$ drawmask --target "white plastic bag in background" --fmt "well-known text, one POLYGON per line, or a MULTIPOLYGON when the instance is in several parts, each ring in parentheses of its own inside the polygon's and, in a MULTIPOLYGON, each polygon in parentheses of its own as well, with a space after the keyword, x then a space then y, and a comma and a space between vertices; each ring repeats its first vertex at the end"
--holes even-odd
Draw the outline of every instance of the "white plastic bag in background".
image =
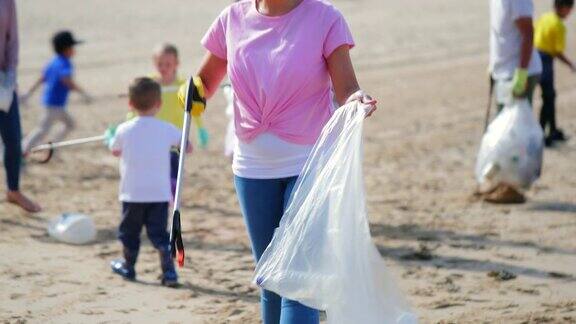
POLYGON ((513 186, 518 189, 528 189, 540 177, 543 157, 543 131, 533 115, 530 104, 526 98, 522 100, 512 100, 498 115, 489 126, 482 140, 476 166, 476 179, 481 186, 482 190, 490 190, 500 183, 504 183, 513 186))
POLYGON ((340 324, 361 323, 366 324, 417 323, 416 316, 411 313, 371 238, 365 205, 362 166, 362 130, 366 106, 355 101, 338 109, 324 128, 296 184, 287 209, 271 242, 257 265, 254 282, 263 288, 290 299, 298 301, 310 307, 327 311, 328 324, 340 324))

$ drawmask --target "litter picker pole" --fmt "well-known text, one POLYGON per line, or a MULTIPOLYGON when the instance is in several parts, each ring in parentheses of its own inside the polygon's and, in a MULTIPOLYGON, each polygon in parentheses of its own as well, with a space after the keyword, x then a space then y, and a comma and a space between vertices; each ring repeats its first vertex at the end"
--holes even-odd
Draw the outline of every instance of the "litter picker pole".
POLYGON ((489 85, 489 94, 486 112, 485 115, 485 119, 483 131, 483 135, 486 132, 490 121, 490 117, 493 99, 494 90, 495 86, 495 81, 491 75, 490 74, 489 85))
POLYGON ((46 151, 45 157, 41 158, 36 157, 32 159, 40 164, 44 164, 49 162, 53 156, 55 148, 60 148, 78 145, 94 142, 103 141, 106 139, 106 135, 99 135, 101 136, 96 136, 84 138, 69 140, 60 142, 43 144, 33 147, 30 151, 31 154, 38 155, 33 153, 36 153, 46 151))
POLYGON ((201 104, 205 106, 205 99, 203 99, 203 94, 199 93, 198 85, 195 84, 194 77, 191 77, 187 83, 187 87, 184 110, 185 110, 183 129, 180 145, 180 149, 178 171, 176 188, 174 200, 172 226, 170 233, 170 248, 172 258, 176 258, 179 266, 183 268, 185 256, 184 248, 182 236, 180 210, 181 202, 182 188, 184 176, 184 167, 189 136, 191 123, 191 116, 194 104, 201 104))
POLYGON ((99 136, 96 136, 84 138, 70 140, 59 142, 54 143, 50 143, 39 145, 31 149, 30 152, 36 152, 46 150, 52 150, 58 148, 66 147, 94 142, 102 141, 106 138, 104 134, 99 136))
MULTIPOLYGON (((483 135, 485 134, 489 125, 492 105, 495 85, 495 81, 491 74, 490 73, 489 80, 489 93, 485 116, 483 131, 483 135)), ((473 194, 474 197, 479 197, 484 194, 481 189, 481 185, 477 183, 475 192, 473 194)))

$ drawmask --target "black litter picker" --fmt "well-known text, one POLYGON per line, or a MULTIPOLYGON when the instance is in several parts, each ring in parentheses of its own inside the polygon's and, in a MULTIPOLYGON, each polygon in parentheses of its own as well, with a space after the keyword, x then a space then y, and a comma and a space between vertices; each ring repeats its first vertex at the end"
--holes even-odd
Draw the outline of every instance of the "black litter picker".
POLYGON ((183 130, 180 145, 180 150, 178 172, 176 188, 174 200, 174 207, 170 235, 170 247, 172 258, 177 259, 178 267, 183 267, 185 258, 184 244, 182 239, 181 216, 180 212, 182 189, 184 174, 184 167, 186 155, 185 153, 189 142, 189 136, 192 116, 196 117, 201 115, 205 109, 206 103, 203 84, 199 77, 191 77, 187 83, 181 88, 178 94, 180 101, 184 103, 184 107, 185 113, 184 117, 183 130))

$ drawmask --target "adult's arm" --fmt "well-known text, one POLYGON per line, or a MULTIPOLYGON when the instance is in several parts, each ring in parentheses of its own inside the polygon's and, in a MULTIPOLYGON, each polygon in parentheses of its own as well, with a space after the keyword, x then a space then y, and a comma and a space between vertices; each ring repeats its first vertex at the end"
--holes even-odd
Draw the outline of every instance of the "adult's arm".
MULTIPOLYGON (((349 52, 349 45, 342 45, 336 49, 328 56, 327 61, 328 68, 337 101, 340 105, 344 105, 351 95, 357 94, 360 89, 351 60, 349 52)), ((374 100, 369 95, 361 94, 358 99, 367 104, 370 104, 371 108, 367 115, 370 116, 377 108, 374 100)))
POLYGON ((335 50, 328 56, 327 61, 328 68, 331 78, 337 102, 341 105, 343 105, 349 97, 360 89, 350 57, 348 45, 342 45, 335 50))
POLYGON ((197 75, 201 78, 205 89, 205 95, 207 99, 212 97, 216 92, 220 83, 223 79, 226 74, 227 65, 227 61, 215 55, 208 51, 202 62, 197 75))
POLYGON ((521 17, 515 20, 515 24, 519 31, 522 39, 520 57, 520 69, 527 69, 530 63, 533 50, 533 42, 534 34, 533 21, 531 17, 521 17))

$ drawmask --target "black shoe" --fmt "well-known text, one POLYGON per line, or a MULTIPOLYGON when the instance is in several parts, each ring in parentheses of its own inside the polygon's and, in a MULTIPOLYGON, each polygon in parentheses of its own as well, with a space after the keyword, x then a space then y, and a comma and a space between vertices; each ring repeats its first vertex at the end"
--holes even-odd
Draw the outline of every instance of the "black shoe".
POLYGON ((553 142, 554 142, 552 138, 550 136, 546 136, 544 140, 545 146, 549 148, 553 146, 553 142))
POLYGON ((550 135, 547 137, 551 138, 552 141, 558 141, 563 142, 567 140, 567 138, 564 134, 562 130, 558 129, 551 131, 550 135))

